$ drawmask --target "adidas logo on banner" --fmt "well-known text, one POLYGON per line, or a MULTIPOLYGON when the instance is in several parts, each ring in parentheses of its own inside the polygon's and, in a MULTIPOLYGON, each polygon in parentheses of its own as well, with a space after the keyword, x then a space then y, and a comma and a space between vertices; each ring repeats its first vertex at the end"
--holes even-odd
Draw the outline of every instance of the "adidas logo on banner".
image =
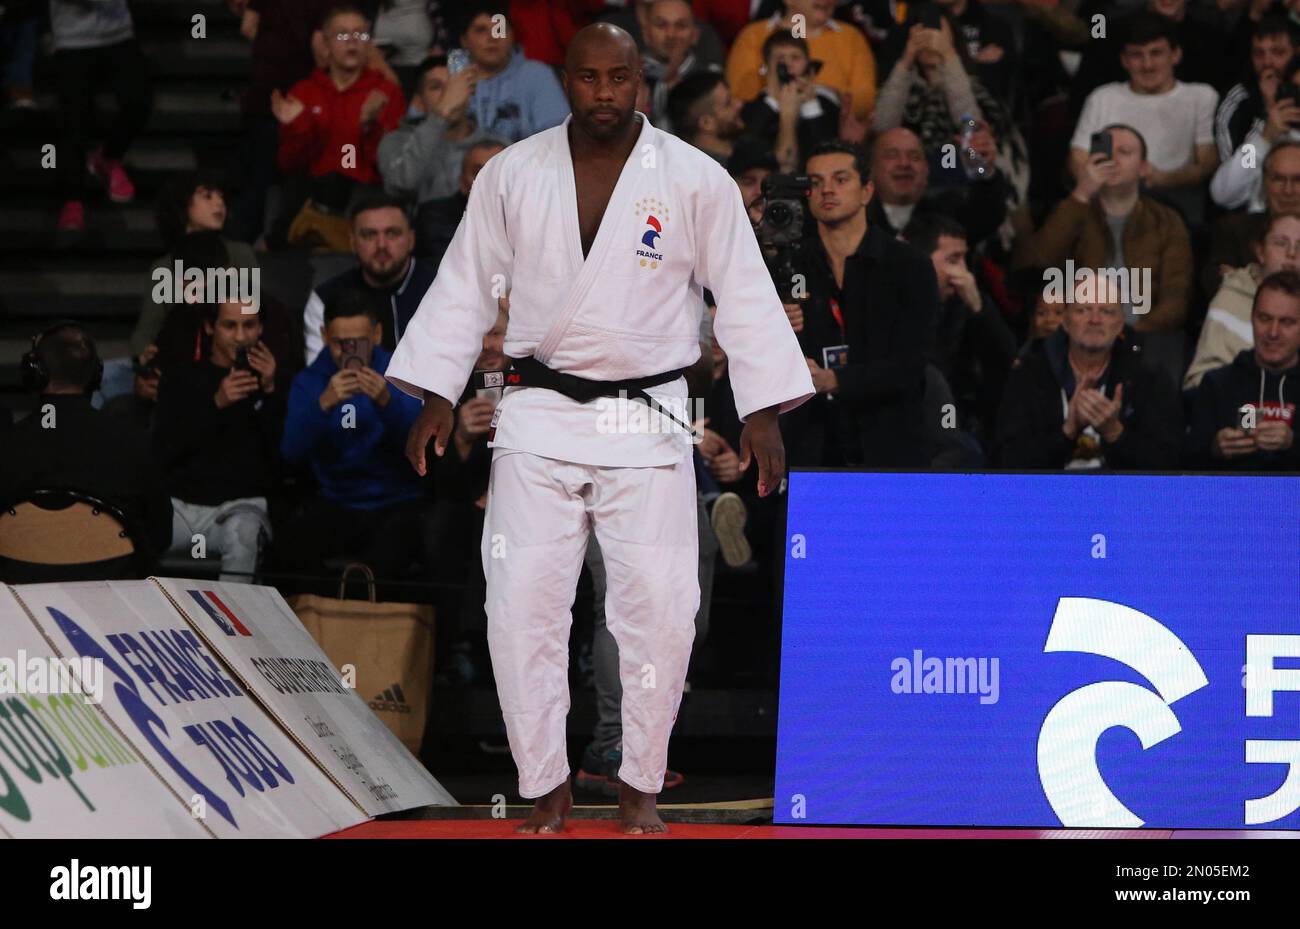
POLYGON ((399 683, 395 683, 370 701, 369 705, 372 710, 402 713, 411 713, 411 708, 406 702, 405 696, 399 683))

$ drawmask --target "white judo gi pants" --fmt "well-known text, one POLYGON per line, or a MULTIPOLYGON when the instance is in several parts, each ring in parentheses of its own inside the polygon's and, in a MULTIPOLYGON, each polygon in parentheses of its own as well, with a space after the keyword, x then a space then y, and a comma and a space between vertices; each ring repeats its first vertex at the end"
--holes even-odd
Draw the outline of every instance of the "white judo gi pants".
POLYGON ((652 467, 602 467, 574 464, 518 451, 498 449, 492 461, 482 549, 487 595, 488 644, 510 747, 519 773, 519 791, 522 798, 538 798, 563 783, 569 775, 565 721, 570 707, 568 664, 571 611, 590 530, 596 533, 607 571, 606 623, 618 646, 622 701, 623 751, 619 778, 637 790, 657 794, 663 787, 670 733, 678 711, 695 632, 695 615, 699 604, 696 484, 690 457, 675 465, 652 467))

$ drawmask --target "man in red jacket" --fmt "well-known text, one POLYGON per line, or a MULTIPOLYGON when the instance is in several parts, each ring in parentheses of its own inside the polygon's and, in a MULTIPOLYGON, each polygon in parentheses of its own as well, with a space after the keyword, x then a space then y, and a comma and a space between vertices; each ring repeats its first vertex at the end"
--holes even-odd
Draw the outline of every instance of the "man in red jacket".
POLYGON ((315 179, 337 173, 363 184, 377 184, 380 178, 377 166, 378 143, 384 134, 398 127, 406 106, 400 87, 367 65, 371 24, 364 14, 352 5, 337 5, 325 14, 321 26, 328 52, 328 63, 294 86, 287 96, 274 89, 270 107, 281 124, 278 166, 283 175, 308 174, 315 179))

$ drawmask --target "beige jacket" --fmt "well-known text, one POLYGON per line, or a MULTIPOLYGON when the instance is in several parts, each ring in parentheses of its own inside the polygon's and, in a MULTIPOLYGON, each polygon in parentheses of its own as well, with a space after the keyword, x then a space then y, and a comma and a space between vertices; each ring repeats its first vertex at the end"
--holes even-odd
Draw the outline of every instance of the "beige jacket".
POLYGON ((1195 388, 1207 372, 1232 362, 1241 351, 1253 347, 1252 308, 1261 272, 1260 266, 1254 263, 1244 268, 1235 269, 1227 274, 1210 304, 1193 359, 1185 376, 1183 389, 1195 388))

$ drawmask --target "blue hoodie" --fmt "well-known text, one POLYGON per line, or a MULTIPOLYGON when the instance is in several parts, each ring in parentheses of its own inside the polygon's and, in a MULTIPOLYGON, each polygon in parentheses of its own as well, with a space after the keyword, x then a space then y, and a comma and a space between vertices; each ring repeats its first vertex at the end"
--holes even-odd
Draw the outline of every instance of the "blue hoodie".
POLYGON ((483 131, 512 143, 562 123, 569 114, 570 109, 559 81, 549 66, 526 58, 520 48, 516 47, 510 62, 499 74, 477 81, 470 102, 470 108, 483 131))
MULTIPOLYGON (((358 393, 328 411, 322 411, 318 400, 338 368, 326 347, 311 365, 295 376, 291 386, 281 452, 286 462, 297 467, 308 463, 326 499, 357 509, 377 509, 421 497, 424 493, 422 482, 405 457, 405 444, 410 428, 422 408, 420 402, 390 386, 390 402, 381 409, 368 396, 358 393), (343 425, 349 404, 355 409, 355 423, 351 428, 343 425)), ((392 354, 376 345, 370 366, 381 375, 385 372, 392 354)))

